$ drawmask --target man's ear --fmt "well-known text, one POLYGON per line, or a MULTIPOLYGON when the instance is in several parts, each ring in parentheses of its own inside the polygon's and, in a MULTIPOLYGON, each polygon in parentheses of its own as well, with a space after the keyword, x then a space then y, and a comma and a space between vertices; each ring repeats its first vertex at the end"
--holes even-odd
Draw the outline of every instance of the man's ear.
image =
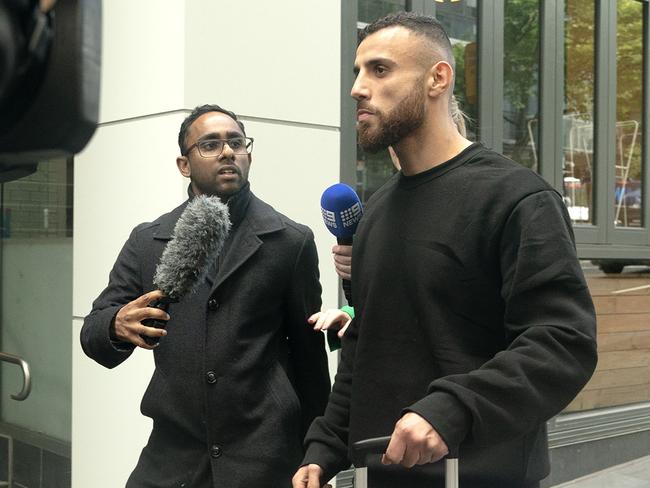
POLYGON ((454 74, 451 65, 445 61, 439 61, 430 68, 428 79, 428 94, 433 97, 437 97, 444 93, 446 93, 451 86, 454 74))
POLYGON ((189 178, 190 178, 191 174, 191 169, 188 158, 184 156, 179 156, 176 160, 177 166, 179 171, 184 177, 189 178))

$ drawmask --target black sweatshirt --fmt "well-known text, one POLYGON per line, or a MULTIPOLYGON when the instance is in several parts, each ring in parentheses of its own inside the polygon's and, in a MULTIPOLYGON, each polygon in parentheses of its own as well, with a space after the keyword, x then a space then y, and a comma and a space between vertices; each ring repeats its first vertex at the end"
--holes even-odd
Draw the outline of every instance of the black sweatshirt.
MULTIPOLYGON (((570 220, 560 195, 535 173, 476 143, 454 158, 427 171, 408 177, 399 173, 372 197, 356 234, 353 252, 353 298, 357 315, 344 338, 342 358, 325 416, 315 420, 306 438, 307 452, 303 463, 317 463, 325 469, 327 479, 349 465, 348 445, 363 438, 390 435, 403 412, 412 410, 430 422, 452 450, 460 449, 460 477, 469 487, 521 487, 542 479, 549 473, 545 422, 568 404, 589 379, 596 365, 595 312, 576 254, 570 220)), ((409 470, 371 466, 370 477, 380 475, 373 486, 432 486, 432 478, 442 482, 440 463, 409 470)))

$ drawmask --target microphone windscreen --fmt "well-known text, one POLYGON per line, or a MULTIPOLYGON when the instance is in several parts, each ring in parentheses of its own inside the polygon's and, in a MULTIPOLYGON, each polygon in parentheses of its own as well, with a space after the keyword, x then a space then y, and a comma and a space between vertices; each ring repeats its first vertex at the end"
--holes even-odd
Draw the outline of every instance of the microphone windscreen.
POLYGON ((329 231, 339 239, 350 239, 354 234, 358 224, 361 219, 363 212, 362 204, 357 194, 350 186, 340 183, 331 186, 325 190, 321 198, 321 209, 324 222, 329 231))
POLYGON ((164 250, 154 276, 154 284, 173 300, 178 300, 203 281, 211 265, 217 258, 222 249, 231 227, 228 208, 217 196, 198 195, 190 201, 178 220, 174 229, 172 238, 167 245, 164 250))

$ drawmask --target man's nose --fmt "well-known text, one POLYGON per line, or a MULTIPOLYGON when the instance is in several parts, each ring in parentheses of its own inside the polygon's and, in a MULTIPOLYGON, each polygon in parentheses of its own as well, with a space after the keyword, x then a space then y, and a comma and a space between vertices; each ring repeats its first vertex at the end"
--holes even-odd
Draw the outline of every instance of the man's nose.
POLYGON ((350 93, 353 98, 358 101, 364 99, 369 99, 369 91, 364 79, 361 75, 357 75, 354 83, 350 93))
POLYGON ((235 154, 229 143, 225 141, 223 145, 222 151, 220 155, 220 158, 224 158, 233 159, 235 154))

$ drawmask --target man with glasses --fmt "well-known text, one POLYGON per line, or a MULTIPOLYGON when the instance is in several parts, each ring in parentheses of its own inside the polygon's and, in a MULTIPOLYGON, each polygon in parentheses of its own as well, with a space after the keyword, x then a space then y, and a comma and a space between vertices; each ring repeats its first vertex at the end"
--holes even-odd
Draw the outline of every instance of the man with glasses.
POLYGON ((215 195, 228 205, 232 228, 218 261, 198 290, 170 307, 169 314, 147 306, 162 295, 153 288, 152 275, 177 221, 188 202, 153 221, 136 227, 122 250, 111 273, 108 286, 96 300, 82 327, 81 342, 86 354, 110 369, 127 359, 135 348, 154 349, 156 369, 141 405, 142 413, 154 419, 153 431, 127 484, 127 488, 190 487, 194 488, 287 486, 303 454, 301 442, 311 421, 324 410, 330 387, 323 337, 307 326, 307 319, 321 304, 317 256, 312 231, 280 214, 252 194, 248 180, 254 140, 246 136, 244 126, 234 113, 213 104, 197 107, 181 124, 178 141, 181 153, 176 162, 180 173, 189 179, 190 199, 197 195, 215 195), (142 319, 168 320, 166 331, 141 324, 142 319), (141 336, 161 338, 158 347, 148 345, 141 336))

